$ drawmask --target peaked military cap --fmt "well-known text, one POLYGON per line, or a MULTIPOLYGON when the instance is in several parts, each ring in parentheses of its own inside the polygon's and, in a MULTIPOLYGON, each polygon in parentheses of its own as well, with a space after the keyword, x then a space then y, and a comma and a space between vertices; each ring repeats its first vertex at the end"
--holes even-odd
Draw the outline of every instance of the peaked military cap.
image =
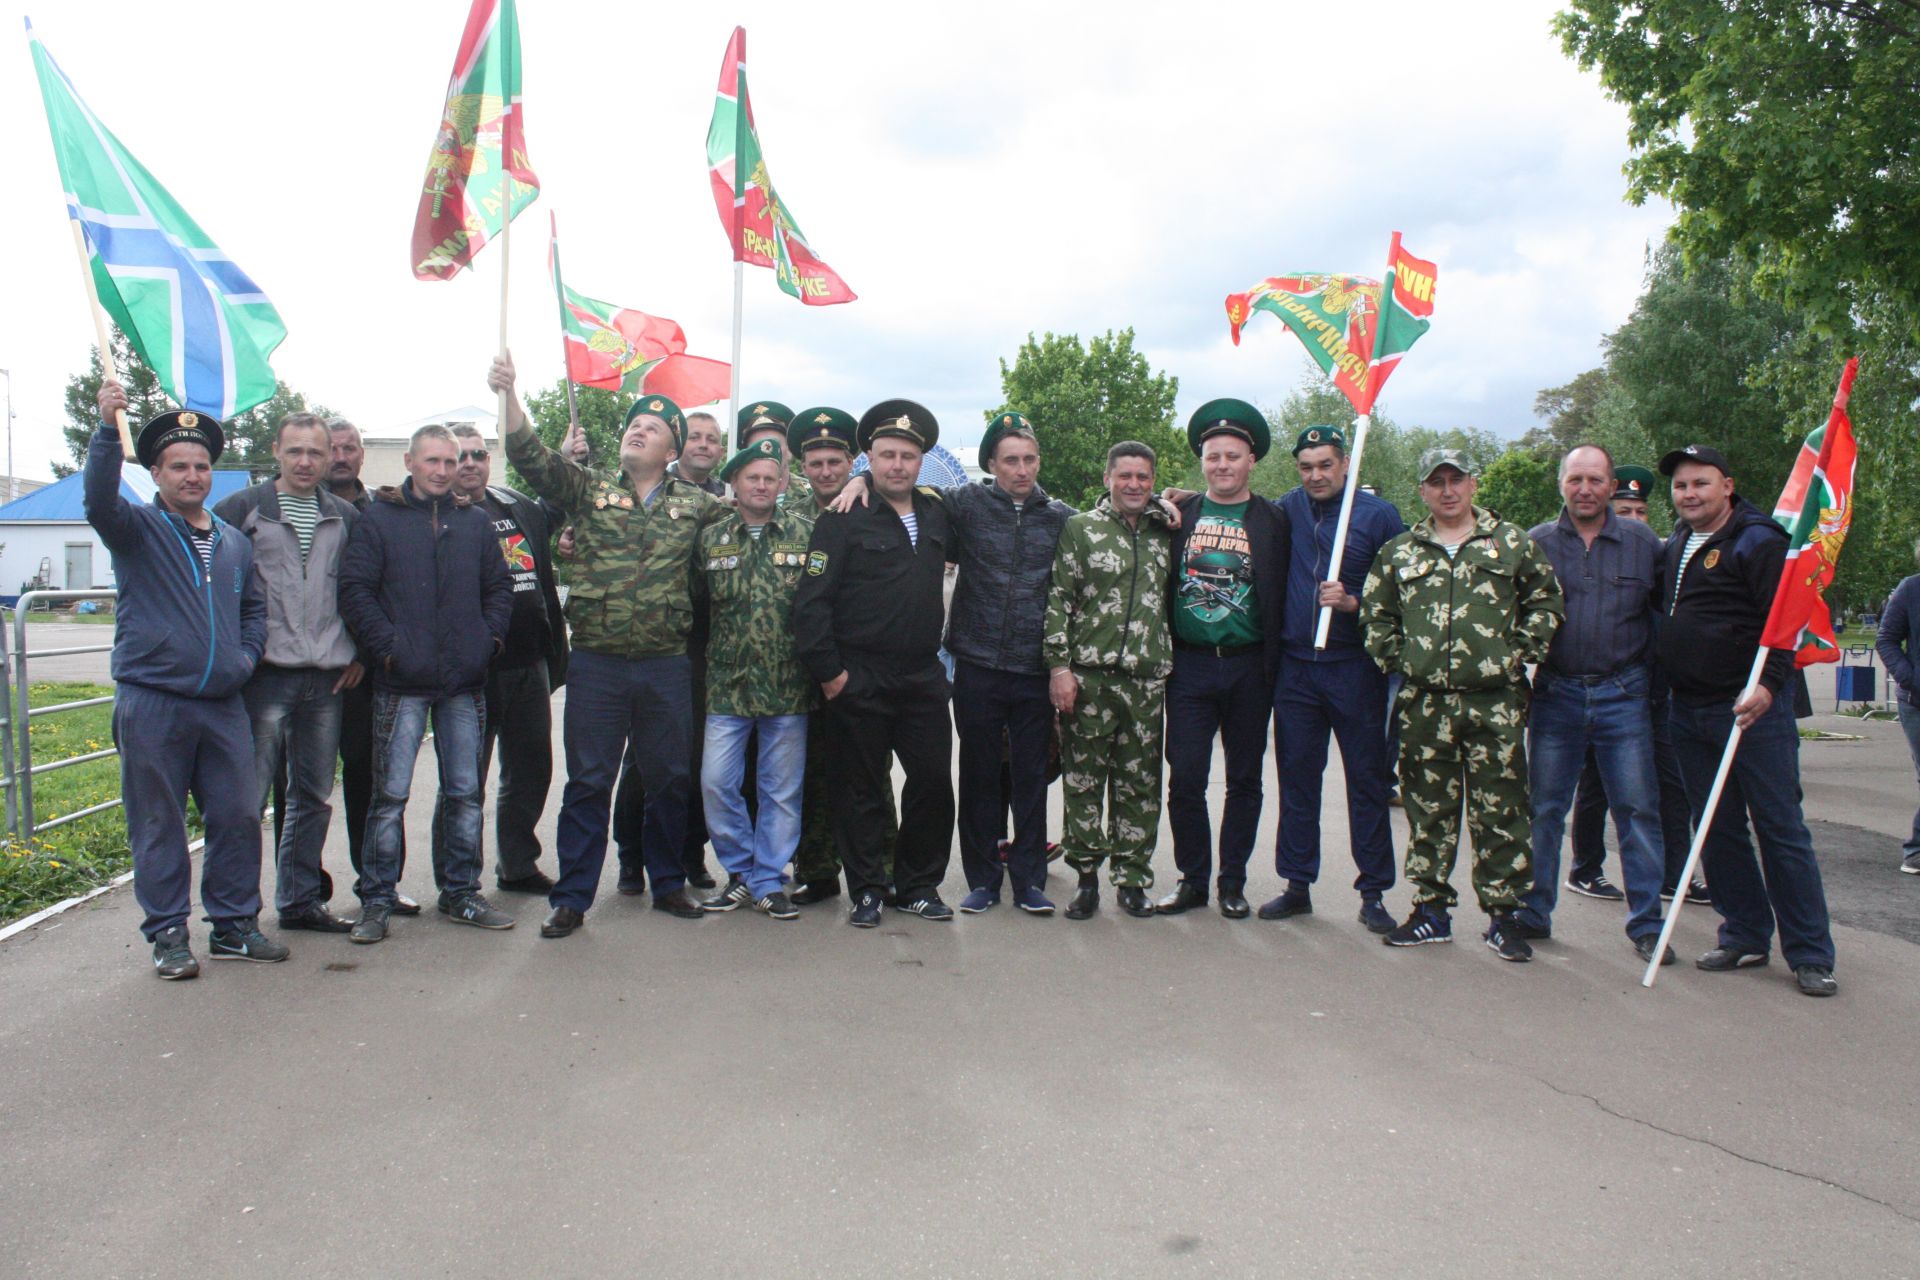
POLYGON ((923 406, 906 399, 885 400, 866 411, 859 420, 856 433, 856 443, 861 451, 868 451, 876 440, 884 438, 904 439, 926 451, 938 441, 938 426, 933 414, 923 406))
POLYGON ((1476 474, 1475 468, 1465 452, 1457 448, 1437 447, 1424 450, 1419 458, 1417 468, 1417 480, 1424 484, 1440 467, 1451 466, 1463 475, 1471 477, 1476 474))
POLYGON ((1347 448, 1347 442, 1344 432, 1335 426, 1310 426, 1300 432, 1292 451, 1296 457, 1306 449, 1328 446, 1338 447, 1344 456, 1347 448))
POLYGON ((212 416, 189 410, 176 410, 157 415, 143 426, 136 441, 136 456, 142 464, 149 467, 156 465, 165 449, 176 443, 194 443, 206 447, 210 461, 218 460, 224 450, 224 432, 221 424, 212 416))
POLYGON ((735 475, 748 464, 762 460, 771 460, 777 463, 783 463, 780 442, 771 438, 762 438, 736 451, 721 467, 717 477, 723 482, 730 483, 735 475))
POLYGON ((1619 499, 1649 500, 1655 485, 1655 476, 1651 469, 1636 465, 1625 465, 1616 468, 1616 491, 1613 497, 1619 499))
POLYGON ((1216 434, 1228 434, 1246 441, 1250 446, 1256 459, 1264 457, 1271 445, 1270 429, 1263 415, 1252 405, 1242 400, 1231 398, 1219 398, 1203 404, 1190 419, 1187 433, 1191 449, 1196 456, 1200 455, 1205 440, 1216 434))
POLYGON ((984 434, 978 450, 979 462, 983 469, 1001 438, 1010 431, 1033 431, 1031 422, 1020 412, 1008 409, 995 415, 984 434))
POLYGON ((764 400, 752 402, 738 411, 736 422, 736 448, 743 447, 750 431, 763 425, 780 428, 783 434, 794 418, 793 411, 785 405, 774 401, 764 400))
POLYGON ((680 408, 673 400, 661 395, 643 394, 628 409, 623 427, 630 426, 635 418, 644 414, 659 418, 667 425, 674 438, 676 449, 685 445, 685 425, 684 416, 680 408))
POLYGON ((1671 477, 1680 465, 1691 462, 1715 467, 1725 476, 1731 476, 1731 469, 1724 455, 1710 446, 1700 445, 1690 445, 1673 450, 1663 456, 1659 464, 1660 474, 1671 477))
POLYGON ((856 423, 851 415, 840 409, 824 406, 804 409, 795 416, 787 430, 788 448, 796 456, 802 456, 810 449, 822 447, 840 448, 851 455, 855 450, 856 423))

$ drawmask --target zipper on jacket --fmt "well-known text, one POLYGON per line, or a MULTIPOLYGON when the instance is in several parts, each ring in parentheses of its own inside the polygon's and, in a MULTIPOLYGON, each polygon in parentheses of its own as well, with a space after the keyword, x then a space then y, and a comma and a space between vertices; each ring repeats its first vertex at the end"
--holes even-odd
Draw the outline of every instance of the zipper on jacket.
MULTIPOLYGON (((1132 566, 1130 577, 1127 606, 1123 616, 1120 657, 1123 662, 1126 656, 1125 638, 1132 621, 1132 614, 1137 598, 1137 588, 1139 576, 1138 523, 1131 528, 1131 544, 1132 566)), ((1139 518, 1146 519, 1144 511, 1139 518)))
POLYGON ((1003 610, 1001 640, 997 650, 1000 660, 1005 661, 1010 629, 1011 610, 1013 601, 1013 578, 1020 570, 1020 548, 1023 536, 1022 520, 1024 511, 1024 504, 1014 505, 1015 520, 1013 544, 1009 560, 1010 577, 1003 610))
POLYGON ((210 548, 207 563, 202 565, 188 538, 183 538, 173 524, 174 514, 163 510, 162 514, 188 561, 196 585, 202 587, 207 609, 209 628, 209 641, 207 661, 195 695, 204 691, 213 670, 217 645, 217 637, 214 606, 211 587, 211 565, 218 548, 221 536, 217 519, 211 530, 210 548))

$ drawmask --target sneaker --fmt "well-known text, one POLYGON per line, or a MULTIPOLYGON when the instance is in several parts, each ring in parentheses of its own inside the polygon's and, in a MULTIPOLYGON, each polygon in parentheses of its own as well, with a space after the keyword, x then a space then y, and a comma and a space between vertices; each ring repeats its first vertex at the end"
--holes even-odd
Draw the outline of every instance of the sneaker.
POLYGON ((1794 971, 1799 988, 1804 995, 1819 997, 1831 996, 1837 993, 1837 982, 1830 968, 1814 965, 1798 966, 1794 971))
POLYGON ((713 912, 727 912, 754 901, 753 897, 744 882, 736 878, 731 878, 726 888, 717 894, 701 901, 700 905, 703 910, 713 912))
POLYGON ((315 902, 289 912, 280 912, 277 923, 280 930, 301 930, 341 934, 347 933, 352 927, 352 920, 334 915, 323 903, 315 902))
POLYGON ((772 919, 785 921, 799 918, 801 913, 784 892, 777 891, 754 899, 753 905, 756 910, 772 919))
POLYGON ((1520 935, 1511 911, 1493 914, 1488 928, 1483 937, 1486 943, 1501 959, 1512 962, 1529 962, 1532 958, 1532 948, 1520 935))
POLYGON ((1690 883, 1685 899, 1686 903, 1696 905, 1711 905, 1712 901, 1709 886, 1703 881, 1696 879, 1690 883))
POLYGON ((906 913, 916 915, 931 921, 947 922, 952 920, 954 913, 939 897, 936 893, 930 891, 899 903, 897 909, 906 913))
POLYGON ((1611 901, 1623 901, 1625 896, 1619 888, 1611 884, 1601 872, 1586 877, 1570 878, 1566 883, 1566 887, 1576 893, 1596 899, 1611 901))
POLYGON ((1395 926, 1395 920, 1385 908, 1381 899, 1377 897, 1363 898, 1358 917, 1359 921, 1370 931, 1376 934, 1386 934, 1392 931, 1395 926))
POLYGON ((351 929, 349 935, 350 941, 359 944, 373 944, 384 940, 388 933, 389 918, 394 912, 394 905, 386 902, 364 905, 360 916, 351 929))
POLYGON ((849 922, 853 927, 866 928, 878 927, 882 917, 882 901, 880 893, 870 890, 862 892, 855 900, 849 914, 849 922))
POLYGON ((958 908, 961 912, 969 914, 981 914, 1000 903, 1000 894, 996 891, 983 888, 977 888, 970 891, 963 899, 958 908))
POLYGON ((1715 972, 1763 966, 1769 963, 1769 954, 1765 952, 1750 952, 1737 947, 1721 946, 1704 953, 1696 962, 1696 967, 1701 970, 1715 972))
POLYGON ((1406 922, 1384 935, 1383 942, 1390 946, 1407 947, 1436 943, 1450 943, 1452 939, 1450 917, 1445 909, 1416 904, 1406 922))
POLYGON ((153 961, 157 977, 164 980, 192 979, 199 975, 199 964, 191 952, 188 928, 184 925, 176 925, 162 931, 153 940, 153 961))
POLYGON ((1900 865, 1899 869, 1902 873, 1920 875, 1920 851, 1905 855, 1900 865))
MULTIPOLYGON (((1643 963, 1651 962, 1659 939, 1658 933, 1648 933, 1632 940, 1632 944, 1637 955, 1643 963)), ((1672 947, 1668 945, 1659 963, 1663 967, 1675 964, 1677 958, 1672 947)))
POLYGON ((805 882, 798 884, 791 895, 791 901, 796 905, 811 905, 841 895, 840 881, 836 878, 828 880, 805 882))
POLYGON ((1052 915, 1055 911, 1055 904, 1036 888, 1029 887, 1015 891, 1014 898, 1015 904, 1021 911, 1038 915, 1052 915))
POLYGON ((1519 938, 1530 941, 1538 940, 1542 941, 1551 939, 1551 926, 1535 926, 1514 912, 1511 917, 1512 928, 1519 938))
POLYGON ((491 930, 511 929, 516 922, 513 916, 492 906, 478 890, 452 896, 442 894, 438 906, 439 912, 454 922, 491 930))
POLYGON ((283 944, 268 938, 258 929, 256 917, 248 917, 227 922, 224 928, 216 924, 209 935, 209 954, 212 959, 242 960, 263 963, 274 963, 286 960, 290 955, 290 949, 283 944))
POLYGON ((527 894, 547 894, 555 887, 554 879, 537 869, 524 876, 507 878, 496 878, 497 887, 500 891, 527 894))

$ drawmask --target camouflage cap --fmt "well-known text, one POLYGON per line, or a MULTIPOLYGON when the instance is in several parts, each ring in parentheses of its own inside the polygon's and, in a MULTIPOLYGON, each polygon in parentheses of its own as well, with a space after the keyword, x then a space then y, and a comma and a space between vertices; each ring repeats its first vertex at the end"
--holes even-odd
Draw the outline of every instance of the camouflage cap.
POLYGON ((1291 453, 1296 457, 1306 449, 1328 446, 1337 447, 1344 456, 1347 448, 1347 442, 1344 432, 1333 426, 1322 425, 1308 427, 1300 432, 1291 453))
POLYGON ((674 439, 676 450, 683 446, 685 441, 685 421, 681 408, 672 400, 662 395, 643 395, 631 403, 622 426, 630 426, 635 418, 644 415, 656 417, 665 423, 674 439))
POLYGON ((142 464, 149 467, 155 466, 166 449, 173 444, 184 443, 199 444, 207 450, 210 463, 220 457, 224 447, 224 431, 219 421, 211 416, 188 410, 177 410, 160 414, 148 421, 141 430, 136 441, 136 456, 142 464))
POLYGON ((780 442, 770 437, 764 437, 738 450, 723 464, 718 473, 718 478, 724 483, 730 483, 735 475, 748 464, 762 460, 769 460, 779 463, 784 463, 780 442))
POLYGON ((1616 468, 1616 491, 1612 497, 1616 499, 1631 499, 1645 501, 1649 499, 1655 488, 1655 476, 1651 469, 1636 465, 1623 465, 1616 468))
POLYGON ((1476 470, 1464 451, 1456 448, 1436 447, 1424 451, 1420 456, 1417 468, 1417 478, 1422 484, 1430 479, 1434 472, 1443 467, 1452 467, 1464 475, 1470 477, 1476 475, 1476 470))
POLYGON ((770 400, 754 401, 740 409, 736 417, 736 448, 743 447, 750 432, 756 428, 764 426, 778 428, 784 433, 796 415, 786 405, 770 400))
POLYGON ((1007 409, 995 415, 984 434, 978 449, 979 463, 983 469, 1003 435, 1011 431, 1033 431, 1032 424, 1024 415, 1015 410, 1007 409))
POLYGON ((787 430, 788 447, 794 455, 802 456, 810 450, 825 447, 841 449, 850 455, 854 452, 855 420, 846 411, 826 406, 818 406, 803 410, 797 414, 787 430))

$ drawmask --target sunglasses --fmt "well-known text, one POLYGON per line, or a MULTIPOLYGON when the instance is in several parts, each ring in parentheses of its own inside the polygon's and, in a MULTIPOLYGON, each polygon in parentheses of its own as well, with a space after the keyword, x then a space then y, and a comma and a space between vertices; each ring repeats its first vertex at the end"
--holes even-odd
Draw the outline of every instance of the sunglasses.
POLYGON ((489 456, 489 450, 484 449, 461 450, 457 456, 457 460, 462 463, 472 461, 485 461, 489 456))

